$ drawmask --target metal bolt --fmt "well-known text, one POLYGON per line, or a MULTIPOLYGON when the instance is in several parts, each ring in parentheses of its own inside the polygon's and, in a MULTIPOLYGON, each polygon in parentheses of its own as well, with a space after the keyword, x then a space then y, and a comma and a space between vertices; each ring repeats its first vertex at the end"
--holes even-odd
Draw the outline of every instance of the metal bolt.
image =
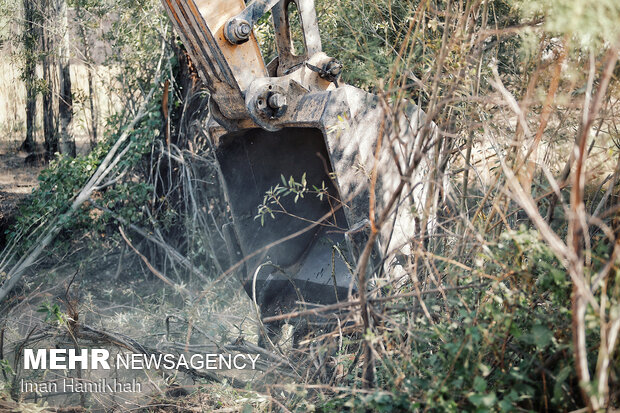
POLYGON ((224 34, 226 39, 232 44, 241 44, 249 40, 250 35, 252 31, 252 26, 245 20, 241 19, 233 18, 226 23, 224 30, 224 34))
POLYGON ((342 64, 338 61, 334 59, 331 59, 323 68, 323 69, 326 75, 329 76, 336 78, 337 77, 341 74, 342 70, 342 64))
POLYGON ((252 28, 248 22, 246 21, 240 21, 235 29, 235 33, 239 39, 248 39, 252 30, 252 28))
POLYGON ((268 99, 268 103, 271 108, 275 109, 279 109, 285 106, 286 106, 287 102, 286 96, 283 95, 279 93, 273 93, 268 99))

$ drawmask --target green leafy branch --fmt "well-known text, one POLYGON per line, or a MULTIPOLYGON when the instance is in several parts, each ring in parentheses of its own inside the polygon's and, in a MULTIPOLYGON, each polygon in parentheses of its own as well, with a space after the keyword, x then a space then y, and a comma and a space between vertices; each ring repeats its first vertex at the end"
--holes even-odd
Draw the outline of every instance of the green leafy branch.
POLYGON ((37 312, 45 314, 45 322, 50 321, 59 325, 64 325, 67 321, 67 315, 61 311, 60 307, 57 303, 53 304, 53 305, 47 302, 41 304, 37 310, 37 312))
POLYGON ((294 203, 298 203, 299 199, 303 199, 306 195, 313 194, 322 201, 325 198, 329 198, 328 188, 323 180, 319 186, 313 185, 309 187, 305 172, 298 183, 292 175, 288 180, 281 174, 281 180, 282 184, 278 183, 275 187, 272 187, 265 193, 262 204, 258 205, 258 214, 254 217, 261 220, 261 225, 264 226, 265 217, 268 216, 275 220, 275 213, 283 213, 291 215, 283 205, 281 201, 283 197, 294 195, 294 203))

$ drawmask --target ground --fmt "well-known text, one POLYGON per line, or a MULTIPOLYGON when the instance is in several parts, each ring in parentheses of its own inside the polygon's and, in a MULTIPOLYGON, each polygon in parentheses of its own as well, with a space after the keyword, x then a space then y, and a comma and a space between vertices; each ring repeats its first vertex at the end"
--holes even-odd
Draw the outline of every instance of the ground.
MULTIPOLYGON (((87 248, 78 242, 76 248, 56 262, 45 261, 31 270, 23 280, 36 291, 30 297, 18 303, 9 310, 13 313, 11 325, 6 327, 5 342, 5 359, 13 361, 15 357, 14 348, 30 330, 22 326, 39 326, 39 331, 45 331, 46 338, 39 345, 52 346, 62 341, 63 327, 45 326, 40 311, 42 306, 58 304, 62 312, 67 311, 67 302, 76 300, 80 322, 108 332, 122 333, 142 343, 164 348, 168 351, 182 350, 181 344, 190 340, 184 320, 192 317, 194 326, 202 332, 191 335, 191 345, 197 348, 196 352, 217 350, 200 334, 207 334, 225 344, 231 344, 240 333, 247 339, 256 331, 248 315, 250 304, 243 291, 230 286, 218 285, 213 292, 206 295, 207 301, 213 304, 187 309, 183 300, 155 279, 146 268, 140 267, 140 260, 127 254, 123 258, 117 249, 112 249, 104 254, 87 248), (170 315, 174 317, 167 328, 166 317, 170 315), (67 287, 73 283, 70 296, 66 295, 67 287), (226 295, 228 300, 217 299, 226 295), (123 268, 119 273, 119 262, 123 268)), ((94 407, 117 406, 129 403, 134 407, 152 404, 153 411, 173 411, 177 403, 188 411, 197 406, 221 407, 223 403, 242 407, 247 404, 260 405, 264 400, 255 400, 254 393, 248 394, 235 390, 228 384, 209 385, 205 392, 199 391, 186 400, 164 403, 169 398, 162 375, 155 371, 136 374, 145 384, 146 390, 141 394, 121 400, 95 396, 89 398, 86 404, 94 407)), ((5 232, 19 214, 19 206, 37 186, 37 178, 45 165, 39 160, 27 162, 28 154, 17 150, 15 144, 2 143, 0 150, 0 250, 5 244, 5 232)), ((52 406, 80 405, 79 397, 60 396, 43 398, 52 406)), ((253 381, 255 374, 232 371, 220 372, 223 379, 253 381)), ((198 383, 181 374, 176 380, 191 393, 197 390, 198 383)), ((26 394, 22 401, 27 404, 37 400, 26 394)), ((1 403, 10 403, 0 397, 0 412, 6 407, 1 403)), ((33 411, 49 411, 39 409, 33 404, 33 411)))
POLYGON ((5 236, 5 232, 11 224, 17 211, 19 204, 30 194, 37 184, 37 178, 40 172, 43 168, 43 164, 39 161, 31 162, 26 163, 27 153, 22 151, 16 151, 13 147, 5 145, 0 145, 0 245, 4 246, 5 236))

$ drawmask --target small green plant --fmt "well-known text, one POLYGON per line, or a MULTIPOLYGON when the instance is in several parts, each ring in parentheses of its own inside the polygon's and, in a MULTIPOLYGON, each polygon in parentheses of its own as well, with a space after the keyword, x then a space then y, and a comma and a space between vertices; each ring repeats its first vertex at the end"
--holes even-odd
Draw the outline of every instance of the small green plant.
POLYGON ((37 310, 37 312, 45 314, 45 318, 44 321, 54 323, 58 325, 62 325, 66 324, 67 320, 67 315, 61 311, 60 307, 57 303, 51 304, 48 302, 46 302, 41 304, 37 310))
POLYGON ((290 176, 288 180, 281 174, 282 185, 279 183, 272 187, 265 193, 263 201, 258 207, 258 212, 254 219, 259 219, 264 227, 265 217, 268 216, 275 220, 275 213, 288 213, 281 202, 283 197, 294 195, 294 202, 296 203, 307 195, 314 195, 321 201, 325 198, 329 197, 328 189, 325 184, 325 182, 321 182, 320 186, 312 185, 310 189, 304 172, 299 182, 295 181, 294 177, 290 176))
POLYGON ((13 375, 15 374, 8 360, 4 359, 1 359, 0 362, 0 369, 3 373, 4 374, 9 375, 13 375))

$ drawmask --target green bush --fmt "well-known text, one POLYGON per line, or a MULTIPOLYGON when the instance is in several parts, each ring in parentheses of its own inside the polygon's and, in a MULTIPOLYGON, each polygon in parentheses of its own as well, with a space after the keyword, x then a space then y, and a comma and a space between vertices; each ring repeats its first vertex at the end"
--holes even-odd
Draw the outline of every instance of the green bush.
MULTIPOLYGON (((449 293, 447 306, 440 298, 427 298, 424 303, 434 311, 432 325, 417 307, 414 324, 407 324, 406 315, 396 319, 399 323, 384 326, 387 331, 381 339, 387 346, 392 344, 396 350, 377 361, 378 388, 374 393, 356 395, 343 399, 333 399, 320 406, 319 411, 332 411, 345 408, 360 412, 368 408, 378 412, 416 411, 423 409, 440 412, 451 411, 504 412, 525 410, 532 411, 560 411, 577 407, 574 397, 577 392, 571 352, 570 284, 566 273, 535 231, 523 229, 502 234, 500 243, 491 249, 492 256, 480 256, 484 263, 479 271, 501 278, 481 288, 459 293, 449 293)), ((482 281, 475 276, 461 278, 463 283, 482 281)), ((398 304, 416 307, 414 300, 398 304)))
MULTIPOLYGON (((41 172, 38 186, 20 209, 15 225, 7 231, 8 243, 17 241, 25 234, 30 234, 18 244, 19 251, 24 252, 36 241, 36 234, 48 225, 55 223, 55 218, 68 209, 76 195, 96 170, 124 128, 119 127, 116 133, 110 135, 87 154, 72 158, 58 154, 48 167, 41 172)), ((146 219, 143 207, 149 202, 153 186, 144 180, 144 175, 139 173, 143 158, 150 153, 153 142, 158 136, 162 121, 157 105, 153 103, 147 117, 132 131, 127 143, 131 147, 116 167, 116 173, 120 177, 95 193, 94 199, 98 205, 110 210, 129 223, 140 223, 146 219)), ((87 201, 79 210, 58 237, 54 248, 66 249, 71 247, 70 241, 80 239, 88 233, 106 236, 106 230, 111 218, 110 214, 102 212, 87 201)), ((95 241, 102 237, 94 236, 95 241)), ((97 242, 91 247, 97 247, 97 242)))

